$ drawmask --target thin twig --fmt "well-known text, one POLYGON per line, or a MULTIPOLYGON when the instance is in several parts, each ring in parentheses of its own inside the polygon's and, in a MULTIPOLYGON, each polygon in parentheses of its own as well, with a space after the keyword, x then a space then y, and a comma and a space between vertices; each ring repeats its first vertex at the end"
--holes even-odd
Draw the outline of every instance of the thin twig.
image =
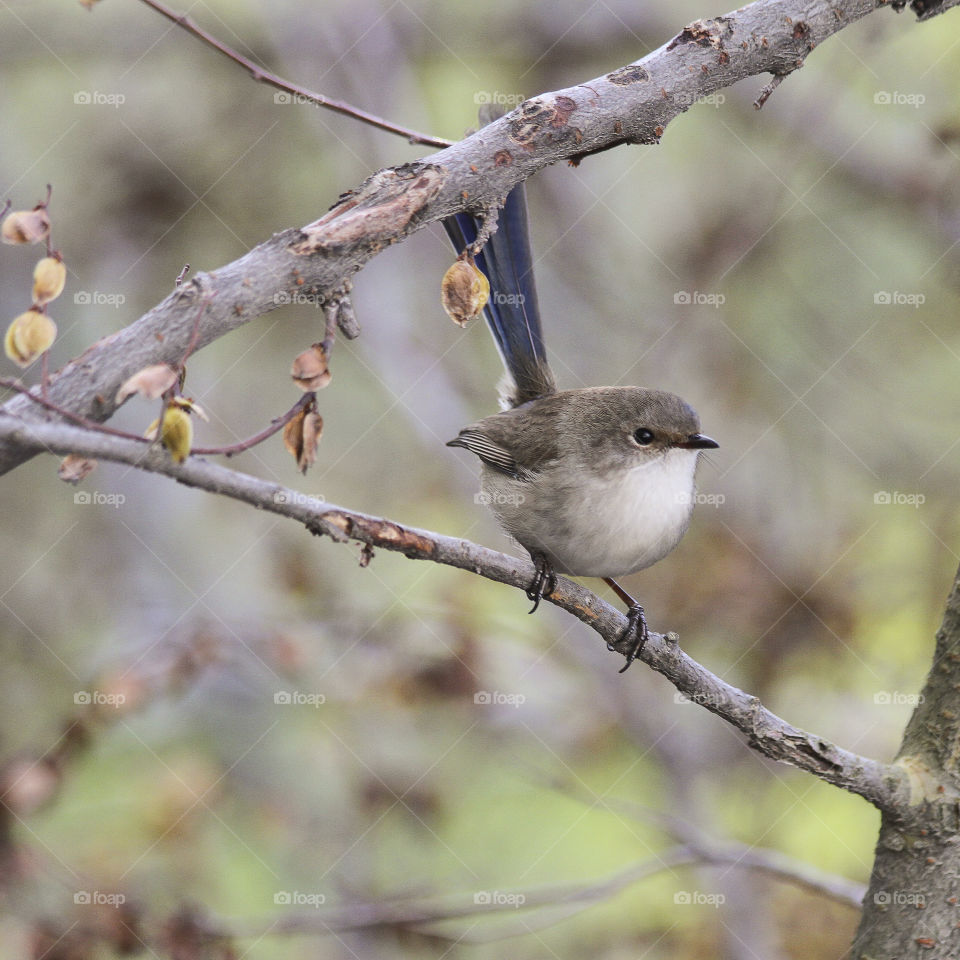
MULTIPOLYGON (((52 238, 52 223, 48 229, 45 241, 46 249, 46 256, 54 256, 54 250, 52 238)), ((52 196, 52 184, 46 184, 46 199, 37 205, 36 209, 48 209, 52 196)), ((46 391, 44 388, 44 393, 46 396, 46 391)))
POLYGON ((206 455, 220 455, 230 457, 243 452, 264 441, 279 431, 315 400, 316 392, 308 392, 303 394, 294 406, 283 415, 271 421, 271 425, 252 437, 231 445, 205 448, 195 447, 191 450, 191 454, 206 455))
POLYGON ((49 371, 49 349, 44 351, 41 357, 41 394, 44 399, 48 399, 49 371))
POLYGON ((86 429, 125 439, 143 443, 147 442, 144 437, 110 427, 77 414, 33 392, 33 389, 15 379, 2 377, 0 381, 0 387, 10 389, 26 397, 33 402, 86 429))
POLYGON ((175 287, 180 287, 183 281, 191 268, 189 263, 185 263, 182 269, 176 278, 175 283, 175 287))
MULTIPOLYGON (((431 935, 445 936, 431 926, 446 921, 522 910, 529 917, 528 911, 541 907, 573 907, 575 912, 611 898, 625 888, 665 870, 696 863, 698 859, 683 845, 679 845, 602 880, 578 885, 551 886, 527 891, 498 891, 499 897, 478 897, 474 891, 466 896, 399 898, 381 901, 342 904, 319 908, 307 914, 296 913, 273 919, 267 924, 256 922, 236 925, 223 921, 212 923, 207 931, 215 937, 259 938, 267 934, 321 934, 381 927, 431 928, 431 935)), ((458 934, 456 938, 474 941, 475 937, 458 934)), ((498 939, 481 936, 477 940, 498 939)))
POLYGON ((335 298, 324 301, 323 308, 325 319, 325 330, 324 337, 320 345, 327 359, 330 359, 336 336, 337 326, 337 320, 340 307, 340 300, 335 298))
POLYGON ((770 82, 762 89, 760 94, 754 102, 754 108, 760 111, 774 91, 783 81, 787 74, 775 74, 770 82))
MULTIPOLYGON (((182 380, 186 363, 192 353, 196 347, 198 341, 200 326, 200 322, 204 313, 212 301, 215 294, 214 292, 203 297, 200 307, 194 320, 190 338, 185 352, 177 368, 182 380)), ((186 270, 190 268, 188 264, 181 273, 181 277, 186 270)), ((178 278, 178 286, 180 278, 178 278)))
MULTIPOLYGON (((0 387, 8 388, 26 396, 39 405, 88 430, 144 444, 151 443, 147 438, 111 427, 78 415, 32 392, 31 388, 14 379, 8 378, 0 378, 0 387)), ((267 439, 279 431, 315 398, 315 393, 305 393, 292 408, 279 417, 271 421, 271 425, 253 436, 233 444, 216 447, 194 447, 190 453, 201 455, 219 455, 230 457, 249 449, 267 439)))
POLYGON ((309 90, 286 80, 273 73, 263 69, 200 27, 188 16, 177 13, 158 0, 141 0, 147 5, 245 69, 256 80, 326 108, 354 118, 385 131, 403 136, 411 143, 440 148, 450 146, 453 141, 427 135, 391 122, 346 103, 309 90))
MULTIPOLYGON (((664 872, 697 865, 728 866, 759 871, 787 882, 809 887, 804 877, 744 856, 747 848, 737 847, 706 855, 692 844, 680 843, 604 879, 580 885, 550 886, 526 890, 498 891, 498 896, 478 897, 474 891, 471 895, 409 897, 370 902, 349 903, 325 906, 307 913, 294 913, 265 923, 256 921, 240 924, 225 920, 207 922, 210 936, 241 939, 258 938, 268 935, 325 934, 383 927, 417 929, 439 937, 471 942, 489 942, 555 925, 576 913, 612 898, 631 886, 664 872), (469 930, 446 934, 435 926, 441 922, 508 913, 514 917, 519 910, 524 912, 521 931, 472 926, 469 930), (570 908, 558 916, 556 908, 570 908)), ((835 897, 842 905, 858 910, 865 887, 852 884, 850 890, 835 897)), ((815 888, 819 892, 833 896, 832 891, 815 888)))

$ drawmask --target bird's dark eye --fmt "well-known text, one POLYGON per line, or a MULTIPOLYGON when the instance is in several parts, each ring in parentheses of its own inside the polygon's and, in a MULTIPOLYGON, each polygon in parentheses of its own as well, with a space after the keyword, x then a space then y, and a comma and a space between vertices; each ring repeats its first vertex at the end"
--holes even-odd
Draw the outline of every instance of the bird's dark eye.
POLYGON ((650 444, 654 439, 654 433, 646 428, 639 428, 633 433, 633 438, 638 445, 644 446, 650 444))

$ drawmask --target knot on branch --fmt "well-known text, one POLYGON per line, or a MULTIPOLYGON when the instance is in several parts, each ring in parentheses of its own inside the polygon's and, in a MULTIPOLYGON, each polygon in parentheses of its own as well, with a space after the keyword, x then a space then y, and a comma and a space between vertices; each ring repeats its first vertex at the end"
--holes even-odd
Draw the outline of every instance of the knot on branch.
POLYGON ((649 74, 645 68, 639 64, 629 64, 614 71, 606 76, 607 80, 616 85, 626 86, 638 82, 649 80, 649 74))
POLYGON ((547 95, 523 102, 519 107, 508 116, 510 140, 529 152, 534 152, 538 144, 544 140, 553 143, 559 143, 573 137, 579 140, 582 136, 581 132, 575 128, 568 126, 570 116, 578 109, 578 105, 574 99, 565 95, 547 95))

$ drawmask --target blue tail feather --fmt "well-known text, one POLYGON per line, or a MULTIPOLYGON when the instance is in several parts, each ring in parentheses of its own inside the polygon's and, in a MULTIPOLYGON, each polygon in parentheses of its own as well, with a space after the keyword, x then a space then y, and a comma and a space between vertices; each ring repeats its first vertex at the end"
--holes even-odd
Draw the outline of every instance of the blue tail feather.
MULTIPOLYGON (((546 355, 534 278, 524 187, 522 183, 516 186, 507 197, 498 219, 498 227, 474 260, 490 282, 490 297, 484 314, 512 383, 506 392, 505 400, 511 407, 553 392, 556 388, 546 355)), ((475 242, 480 224, 471 214, 461 213, 444 220, 444 227, 458 252, 475 242)))

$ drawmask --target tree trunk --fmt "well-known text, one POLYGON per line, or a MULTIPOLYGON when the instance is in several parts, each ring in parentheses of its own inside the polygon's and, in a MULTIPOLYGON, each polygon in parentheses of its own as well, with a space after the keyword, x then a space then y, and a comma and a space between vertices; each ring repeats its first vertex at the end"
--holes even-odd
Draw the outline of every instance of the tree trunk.
POLYGON ((852 954, 853 960, 890 960, 917 957, 960 958, 960 787, 957 768, 960 763, 960 574, 958 570, 938 635, 933 665, 907 728, 895 763, 907 771, 910 793, 883 811, 872 876, 852 954))

